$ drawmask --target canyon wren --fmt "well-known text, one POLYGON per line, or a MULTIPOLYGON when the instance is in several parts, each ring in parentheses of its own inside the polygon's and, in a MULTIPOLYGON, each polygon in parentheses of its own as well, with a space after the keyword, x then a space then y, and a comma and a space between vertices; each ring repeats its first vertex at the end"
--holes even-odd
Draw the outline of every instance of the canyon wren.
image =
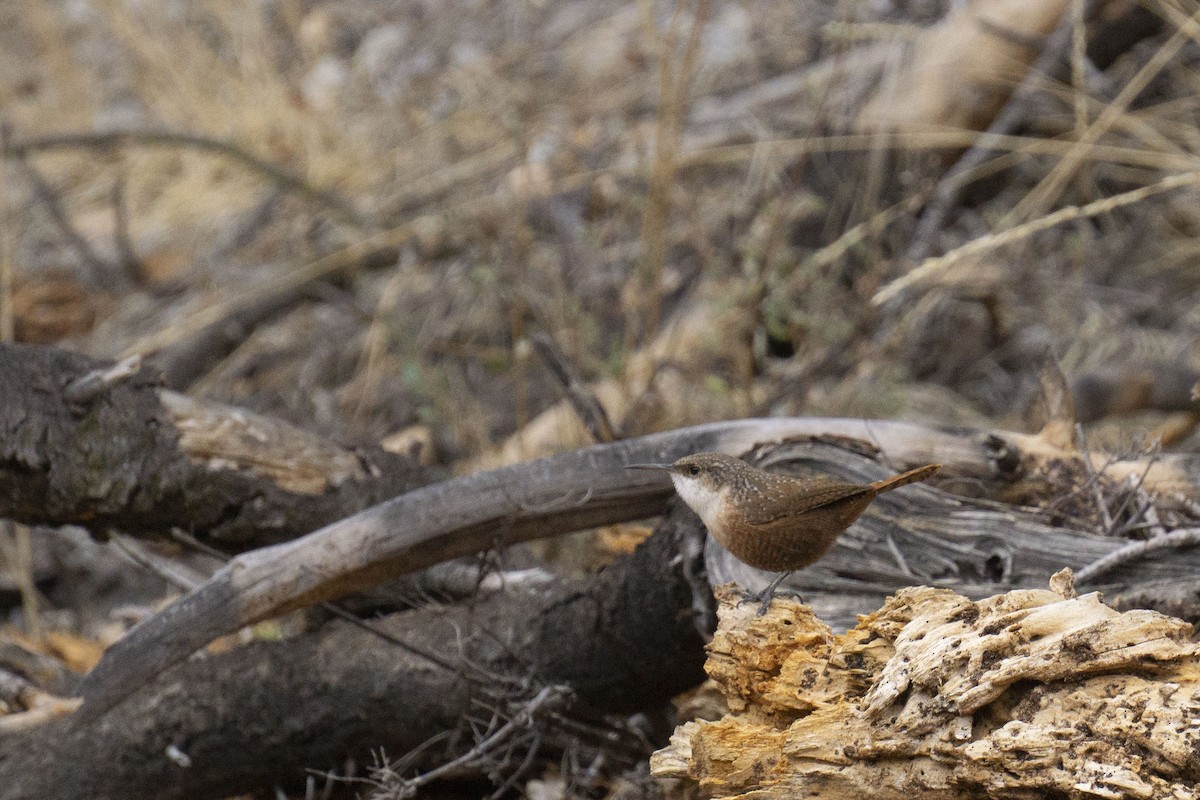
POLYGON ((763 591, 749 599, 762 601, 758 614, 765 614, 777 585, 791 572, 810 565, 823 556, 842 532, 861 515, 877 494, 927 479, 941 467, 937 464, 922 466, 874 483, 856 484, 824 478, 795 478, 762 471, 739 459, 721 453, 697 453, 668 464, 634 464, 627 468, 662 470, 668 472, 679 496, 701 519, 709 532, 733 555, 753 568, 782 573, 763 591))

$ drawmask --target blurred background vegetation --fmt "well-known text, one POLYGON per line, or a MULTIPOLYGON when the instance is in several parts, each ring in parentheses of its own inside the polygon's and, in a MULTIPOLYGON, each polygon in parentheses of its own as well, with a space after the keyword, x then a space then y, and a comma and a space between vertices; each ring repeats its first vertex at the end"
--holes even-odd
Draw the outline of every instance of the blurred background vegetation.
POLYGON ((1188 172, 1198 165, 1195 2, 1045 4, 1051 25, 1024 31, 1021 4, 996 3, 983 33, 1012 50, 964 60, 954 47, 982 30, 964 4, 937 2, 755 1, 722 3, 413 2, 13 0, 0 9, 0 114, 6 127, 2 246, 15 336, 113 357, 175 345, 244 302, 298 284, 304 291, 254 322, 242 340, 184 381, 190 392, 283 416, 316 431, 369 440, 416 429, 435 460, 458 465, 529 429, 507 458, 582 442, 564 419, 550 434, 528 426, 560 397, 528 343, 531 332, 546 332, 599 391, 628 434, 743 414, 808 413, 1023 425, 1041 358, 1057 354, 1069 375, 1163 364, 1193 367, 1196 326, 1198 196, 1194 184, 983 248, 881 304, 875 293, 925 259, 1048 214, 1188 172), (1006 103, 1020 102, 1015 122, 964 183, 940 226, 913 251, 919 223, 952 165, 1006 103), (1095 16, 1087 37, 1067 37, 1048 75, 1025 81, 1063 10, 1095 16), (44 137, 116 132, 130 137, 51 146, 44 137), (194 135, 229 152, 148 137, 149 133, 194 135), (945 64, 913 68, 924 47, 939 47, 945 64), (1100 30, 1115 19, 1125 37, 1100 30))

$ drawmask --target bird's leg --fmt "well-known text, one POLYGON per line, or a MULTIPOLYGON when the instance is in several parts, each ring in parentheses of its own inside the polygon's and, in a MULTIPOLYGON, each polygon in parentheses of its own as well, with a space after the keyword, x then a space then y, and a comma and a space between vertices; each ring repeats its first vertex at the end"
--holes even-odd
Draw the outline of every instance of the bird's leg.
POLYGON ((790 575, 792 571, 786 571, 778 574, 772 582, 762 591, 752 594, 747 594, 739 604, 752 601, 761 602, 757 615, 763 617, 769 608, 775 592, 780 583, 790 575))

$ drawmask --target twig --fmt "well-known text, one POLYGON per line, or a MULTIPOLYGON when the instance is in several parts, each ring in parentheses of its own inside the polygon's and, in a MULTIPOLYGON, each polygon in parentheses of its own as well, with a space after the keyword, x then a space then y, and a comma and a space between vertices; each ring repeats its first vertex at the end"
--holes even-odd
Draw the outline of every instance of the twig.
MULTIPOLYGON (((1159 453, 1157 449, 1149 453, 1146 465, 1131 488, 1120 508, 1117 513, 1118 518, 1123 514, 1135 497, 1139 497, 1144 494, 1143 487, 1146 476, 1153 467, 1158 458, 1159 453)), ((1136 522, 1140 518, 1141 512, 1131 518, 1121 530, 1115 534, 1119 535, 1127 530, 1129 526, 1136 522)))
POLYGON ((915 577, 890 533, 886 536, 885 540, 889 550, 901 571, 907 577, 915 577))
MULTIPOLYGON (((9 171, 0 164, 0 342, 13 342, 15 338, 14 279, 14 272, 9 231, 9 195, 8 188, 9 171)), ((9 131, 6 125, 0 124, 0 150, 9 137, 9 131)))
POLYGON ((38 640, 41 636, 41 621, 39 609, 39 594, 33 574, 34 570, 31 533, 29 527, 10 520, 0 520, 0 553, 10 565, 10 573, 17 583, 22 603, 25 625, 31 637, 38 640))
POLYGON ((280 165, 254 155, 237 144, 197 134, 153 129, 116 131, 101 133, 67 133, 5 142, 4 157, 21 159, 32 153, 64 149, 106 149, 118 146, 136 145, 150 147, 190 148, 222 155, 238 162, 294 193, 325 206, 348 222, 360 228, 370 227, 348 200, 333 190, 315 188, 297 174, 280 165))
POLYGON ((135 284, 142 282, 142 265, 130 236, 128 208, 124 177, 119 175, 112 188, 112 200, 114 220, 114 241, 120 264, 128 280, 135 284))
MULTIPOLYGON (((333 602, 321 602, 319 606, 340 619, 350 623, 407 652, 451 672, 462 673, 462 668, 423 649, 398 638, 364 620, 333 602)), ((231 556, 197 539, 181 529, 172 529, 172 538, 197 550, 227 563, 231 560, 231 556)))
POLYGON ((1083 462, 1088 473, 1090 482, 1092 486, 1097 507, 1102 519, 1105 531, 1112 533, 1113 519, 1109 509, 1100 484, 1099 476, 1092 463, 1084 431, 1082 424, 1076 422, 1075 427, 1083 462))
POLYGON ((1170 549, 1179 549, 1192 546, 1200 545, 1200 528, 1179 529, 1147 541, 1133 543, 1117 550, 1095 561, 1079 570, 1075 574, 1076 584, 1082 584, 1090 582, 1124 564, 1138 560, 1156 551, 1170 549))
POLYGON ((540 358, 560 385, 568 402, 595 442, 611 442, 624 437, 620 430, 614 425, 600 401, 582 379, 561 350, 549 336, 543 333, 536 333, 529 337, 540 358))
POLYGON ((556 706, 570 695, 570 689, 562 686, 548 686, 542 689, 502 726, 483 738, 466 753, 434 769, 410 779, 401 779, 396 797, 414 797, 420 788, 444 776, 452 776, 462 769, 476 766, 484 763, 490 752, 532 722, 534 714, 549 706, 556 706))
POLYGON ((137 565, 156 575, 175 587, 189 592, 205 581, 209 576, 177 562, 152 552, 140 542, 126 535, 114 532, 110 534, 110 541, 119 552, 137 565))
POLYGON ((93 276, 94 282, 102 285, 107 281, 123 277, 117 266, 100 256, 92 247, 85 237, 76 229, 62 203, 57 192, 37 169, 22 156, 18 156, 18 162, 28 178, 38 199, 44 204, 51 219, 71 248, 75 250, 80 260, 93 276))
POLYGON ((133 355, 105 368, 93 370, 67 384, 63 390, 64 399, 73 407, 86 406, 113 387, 137 375, 141 369, 142 360, 140 355, 133 355))

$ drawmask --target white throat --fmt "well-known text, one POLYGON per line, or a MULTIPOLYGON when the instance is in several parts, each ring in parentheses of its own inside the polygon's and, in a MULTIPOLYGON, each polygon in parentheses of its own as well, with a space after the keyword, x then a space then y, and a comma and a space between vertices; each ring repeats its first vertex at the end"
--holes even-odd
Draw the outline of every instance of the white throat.
POLYGON ((717 517, 722 504, 722 493, 704 487, 698 479, 687 476, 672 473, 671 478, 679 496, 701 519, 711 533, 717 524, 717 517))

